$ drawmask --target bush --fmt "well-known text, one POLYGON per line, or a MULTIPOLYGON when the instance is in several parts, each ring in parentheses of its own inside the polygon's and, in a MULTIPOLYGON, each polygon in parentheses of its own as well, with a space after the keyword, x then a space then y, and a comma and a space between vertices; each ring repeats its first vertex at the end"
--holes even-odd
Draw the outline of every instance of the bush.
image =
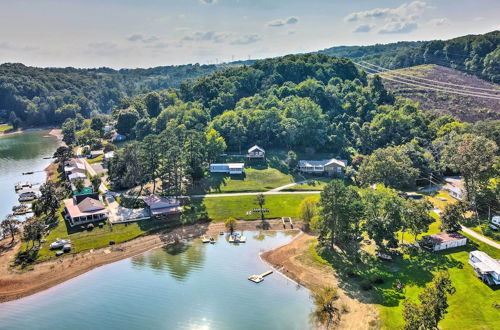
POLYGON ((362 290, 368 291, 372 289, 373 288, 372 283, 368 280, 363 280, 360 285, 361 285, 362 290))

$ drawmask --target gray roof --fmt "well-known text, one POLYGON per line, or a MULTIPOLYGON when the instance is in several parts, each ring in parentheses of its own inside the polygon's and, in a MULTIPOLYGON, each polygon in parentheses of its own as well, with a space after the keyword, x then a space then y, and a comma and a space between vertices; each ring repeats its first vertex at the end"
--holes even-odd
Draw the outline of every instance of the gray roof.
POLYGON ((92 210, 99 209, 104 209, 105 207, 101 201, 88 197, 82 201, 78 204, 78 208, 79 208, 81 212, 91 212, 92 210))
POLYGON ((500 261, 493 258, 484 252, 482 251, 476 250, 469 253, 481 261, 479 263, 475 263, 475 266, 477 266, 484 272, 494 272, 500 274, 500 261))

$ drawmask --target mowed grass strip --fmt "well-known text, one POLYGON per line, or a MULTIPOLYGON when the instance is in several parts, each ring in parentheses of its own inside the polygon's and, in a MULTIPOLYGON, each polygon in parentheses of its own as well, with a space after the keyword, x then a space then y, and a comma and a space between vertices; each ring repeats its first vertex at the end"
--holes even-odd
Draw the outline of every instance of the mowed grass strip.
MULTIPOLYGON (((247 212, 259 207, 255 202, 256 196, 251 195, 249 196, 239 196, 223 197, 205 198, 203 202, 209 217, 214 221, 223 221, 230 217, 246 220, 251 220, 260 219, 261 216, 259 212, 253 212, 247 216, 247 212)), ((300 203, 305 198, 313 196, 319 200, 319 194, 285 194, 281 195, 265 195, 265 205, 262 207, 269 209, 269 212, 264 213, 266 218, 274 218, 286 216, 297 218, 300 203)))
POLYGON ((283 173, 277 169, 273 168, 260 169, 246 168, 244 175, 233 175, 213 173, 204 180, 205 191, 212 193, 254 192, 266 191, 294 182, 293 176, 288 174, 283 173))

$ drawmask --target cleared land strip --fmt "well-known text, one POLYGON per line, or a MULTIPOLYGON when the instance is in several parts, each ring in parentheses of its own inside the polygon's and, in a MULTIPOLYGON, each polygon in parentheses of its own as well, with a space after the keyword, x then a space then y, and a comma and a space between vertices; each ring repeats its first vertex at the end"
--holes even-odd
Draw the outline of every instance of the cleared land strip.
POLYGON ((234 193, 212 194, 191 195, 190 197, 195 198, 211 198, 224 197, 245 196, 249 196, 262 194, 265 195, 275 195, 298 194, 318 194, 322 192, 320 191, 267 191, 263 192, 252 192, 234 193))
POLYGON ((461 224, 462 231, 471 236, 483 242, 484 243, 489 245, 497 249, 500 249, 500 244, 499 244, 488 238, 480 234, 479 234, 472 230, 462 225, 461 224))

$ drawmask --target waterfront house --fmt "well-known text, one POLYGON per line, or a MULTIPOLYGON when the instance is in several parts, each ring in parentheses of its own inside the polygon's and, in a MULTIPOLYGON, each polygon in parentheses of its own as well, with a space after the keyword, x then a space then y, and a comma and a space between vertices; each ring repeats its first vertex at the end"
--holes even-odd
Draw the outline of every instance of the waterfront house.
POLYGON ((254 146, 249 149, 248 148, 247 157, 250 159, 264 159, 265 157, 265 150, 257 145, 254 145, 254 146))
POLYGON ((64 200, 65 212, 65 218, 71 226, 74 226, 89 223, 94 221, 105 220, 108 216, 108 212, 103 203, 99 199, 98 194, 87 194, 85 195, 81 195, 73 196, 73 198, 64 200))
POLYGON ((493 258, 484 252, 478 250, 470 252, 469 257, 469 263, 474 269, 477 275, 486 283, 490 285, 500 285, 500 261, 493 258))
POLYGON ((210 164, 210 172, 213 173, 219 173, 238 174, 243 174, 244 172, 244 163, 226 163, 224 164, 210 164))
POLYGON ((339 160, 332 158, 333 159, 320 160, 316 161, 310 160, 300 160, 298 166, 298 170, 304 173, 316 174, 325 175, 330 175, 343 176, 345 167, 346 167, 347 163, 345 160, 339 160))
POLYGON ((438 251, 458 247, 466 245, 467 241, 466 237, 456 232, 440 232, 435 234, 423 236, 420 242, 423 246, 428 248, 434 251, 438 251))
POLYGON ((86 174, 81 173, 79 172, 75 172, 77 173, 72 173, 68 175, 68 179, 71 183, 79 179, 86 180, 84 179, 88 179, 87 178, 86 174))
POLYGON ((175 214, 180 213, 182 209, 180 203, 179 199, 172 197, 165 197, 157 195, 151 195, 142 198, 149 208, 151 216, 157 216, 175 214))

